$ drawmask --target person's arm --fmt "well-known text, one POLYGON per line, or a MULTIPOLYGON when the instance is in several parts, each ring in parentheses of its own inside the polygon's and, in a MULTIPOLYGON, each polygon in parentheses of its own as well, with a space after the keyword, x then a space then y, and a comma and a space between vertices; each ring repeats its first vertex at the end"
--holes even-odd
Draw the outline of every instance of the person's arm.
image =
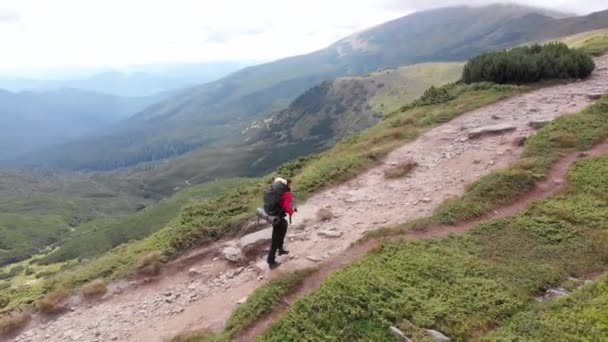
POLYGON ((285 212, 289 215, 291 215, 295 212, 292 206, 292 201, 293 197, 291 192, 286 192, 282 195, 281 200, 281 206, 285 212))

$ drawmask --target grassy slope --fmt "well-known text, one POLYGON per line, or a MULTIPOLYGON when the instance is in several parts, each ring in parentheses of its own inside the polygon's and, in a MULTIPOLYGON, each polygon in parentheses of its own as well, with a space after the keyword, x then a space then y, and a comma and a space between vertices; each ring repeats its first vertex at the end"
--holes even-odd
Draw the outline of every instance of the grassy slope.
MULTIPOLYGON (((460 198, 448 201, 436 211, 433 217, 408 223, 399 227, 381 230, 371 235, 382 236, 399 234, 408 229, 419 229, 433 222, 455 223, 475 216, 511 201, 519 194, 528 190, 534 184, 536 179, 541 178, 552 164, 563 154, 576 149, 586 149, 608 135, 608 120, 606 104, 605 100, 579 114, 561 118, 546 127, 528 141, 525 154, 520 163, 514 167, 488 175, 472 185, 468 192, 460 198), (456 207, 464 209, 464 215, 451 216, 449 212, 457 212, 456 207), (458 205, 461 201, 467 204, 462 206, 458 205)), ((402 321, 401 328, 405 331, 409 332, 411 337, 417 341, 429 340, 424 331, 407 321, 402 321)), ((215 341, 219 336, 207 334, 191 341, 215 341)), ((527 329, 525 316, 512 325, 522 325, 510 329, 527 329)), ((558 306, 559 309, 566 310, 563 306, 558 306)), ((578 183, 585 183, 580 178, 578 183)), ((559 330, 555 329, 556 337, 559 330)), ((594 38, 591 42, 598 42, 594 38)), ((593 185, 587 189, 594 189, 593 185)), ((601 190, 596 193, 601 195, 601 190)), ((592 299, 587 295, 587 300, 592 299)))
POLYGON ((125 242, 144 238, 164 227, 171 219, 175 217, 184 206, 218 195, 227 190, 247 185, 251 181, 247 179, 226 179, 187 188, 160 202, 135 213, 111 218, 97 219, 86 223, 78 227, 67 239, 64 243, 59 244, 57 249, 40 259, 40 263, 49 263, 62 262, 75 259, 89 258, 100 254, 120 244, 125 242))
MULTIPOLYGON (((166 258, 176 255, 180 250, 239 229, 243 220, 250 217, 253 209, 258 203, 260 194, 269 176, 251 185, 189 207, 167 224, 165 228, 143 240, 120 246, 89 263, 78 267, 68 272, 63 272, 55 278, 29 286, 22 286, 0 291, 0 296, 11 297, 10 301, 2 311, 9 311, 23 304, 31 302, 50 289, 59 286, 73 287, 101 276, 110 279, 122 277, 130 273, 137 258, 144 253, 155 250, 163 252, 166 258)), ((518 88, 487 86, 457 88, 458 97, 447 102, 428 106, 410 106, 408 110, 395 112, 376 126, 347 138, 325 153, 311 158, 301 158, 285 165, 277 171, 283 175, 293 176, 297 179, 299 198, 303 199, 307 194, 352 176, 361 170, 377 162, 382 155, 397 146, 416 137, 423 130, 433 125, 447 121, 462 113, 485 105, 525 90, 525 88, 518 88)))
POLYGON ((119 215, 134 211, 137 207, 150 203, 150 201, 118 190, 87 176, 75 175, 70 179, 52 176, 31 176, 26 174, 0 170, 0 265, 21 260, 68 236, 71 230, 83 223, 96 218, 119 215))
MULTIPOLYGON (((132 214, 110 218, 96 219, 77 228, 70 234, 68 239, 49 252, 24 261, 12 264, 0 269, 0 275, 8 275, 13 268, 20 267, 24 269, 0 283, 0 288, 11 285, 14 289, 6 289, 4 293, 0 290, 0 295, 7 296, 19 296, 19 293, 25 293, 26 300, 30 301, 29 293, 37 294, 44 290, 46 283, 45 278, 61 271, 66 267, 77 265, 79 260, 93 257, 109 250, 125 242, 143 238, 162 228, 180 212, 181 208, 189 204, 216 196, 227 190, 245 186, 252 181, 246 179, 227 179, 191 187, 179 192, 174 196, 132 214), (31 275, 25 274, 25 268, 32 269, 31 275), (31 285, 25 285, 28 281, 31 285)), ((92 280, 95 274, 90 274, 92 280)))
POLYGON ((555 341, 560 340, 581 340, 602 341, 608 334, 608 293, 608 277, 602 276, 599 280, 576 291, 571 296, 556 299, 550 303, 535 305, 524 311, 515 315, 507 324, 488 336, 487 340, 513 340, 517 337, 520 341, 549 340, 555 341))
MULTIPOLYGON (((329 277, 318 291, 299 300, 285 316, 259 340, 266 341, 287 340, 304 336, 309 340, 388 340, 388 325, 399 325, 407 329, 412 322, 415 326, 437 329, 456 339, 469 339, 476 338, 534 303, 533 297, 546 287, 563 282, 570 276, 580 277, 592 273, 608 270, 608 237, 605 233, 608 223, 607 183, 602 175, 608 172, 608 156, 580 162, 569 172, 569 189, 566 194, 537 203, 523 213, 507 219, 492 221, 476 227, 472 233, 438 240, 410 243, 386 242, 381 250, 329 277)), ((581 114, 573 116, 581 124, 577 126, 577 140, 592 143, 608 136, 608 98, 581 114), (597 125, 591 119, 604 119, 597 125)), ((552 145, 549 133, 561 125, 557 124, 543 128, 530 146, 552 145)), ((520 319, 509 329, 526 328, 524 320, 520 319)), ((485 193, 485 197, 490 200, 501 193, 485 193)), ((569 126, 561 126, 561 131, 568 131, 569 126)), ((581 324, 594 324, 593 319, 581 324)), ((591 331, 589 337, 597 336, 591 331)))
MULTIPOLYGON (((133 211, 139 206, 152 202, 129 194, 139 192, 141 187, 145 183, 145 195, 154 198, 171 196, 175 187, 183 184, 185 178, 195 184, 209 181, 218 176, 237 176, 242 169, 251 170, 253 175, 270 169, 284 161, 312 151, 308 143, 305 147, 291 146, 269 153, 263 145, 232 149, 226 159, 226 150, 210 151, 201 155, 195 154, 143 172, 127 173, 118 173, 110 177, 105 176, 81 177, 75 180, 37 179, 27 181, 27 177, 8 173, 0 175, 2 197, 0 204, 0 258, 4 263, 24 259, 37 250, 61 240, 69 235, 71 229, 94 218, 118 215, 133 211), (20 189, 31 189, 26 194, 20 189), (219 158, 223 158, 221 163, 216 162, 219 158)), ((376 89, 373 97, 368 102, 373 113, 388 113, 421 92, 425 85, 436 84, 453 78, 457 73, 458 65, 447 63, 431 63, 400 68, 395 71, 375 73, 368 77, 356 77, 351 79, 385 85, 376 89)), ((606 31, 602 30, 564 38, 570 44, 596 50, 600 47, 608 47, 606 31)), ((336 132, 338 136, 351 132, 360 113, 345 114, 340 122, 344 123, 336 132)), ((132 238, 139 238, 157 229, 156 225, 134 235, 121 236, 104 245, 103 249, 132 238)), ((86 226, 100 225, 104 232, 116 222, 110 219, 97 221, 86 226)), ((308 131, 311 126, 305 123, 297 125, 298 131, 308 131)))
POLYGON ((217 334, 206 332, 208 331, 187 333, 174 338, 171 342, 221 342, 228 341, 232 338, 239 332, 249 327, 260 317, 271 312, 272 310, 280 301, 284 297, 300 285, 304 279, 316 270, 313 269, 306 269, 285 274, 270 281, 263 286, 254 291, 244 304, 238 306, 229 318, 224 329, 221 333, 217 334))
POLYGON ((378 83, 382 83, 386 86, 382 88, 370 102, 374 110, 383 113, 390 113, 400 108, 404 102, 412 101, 419 97, 431 86, 436 86, 455 81, 461 77, 463 63, 423 63, 409 66, 405 66, 392 70, 387 70, 371 74, 370 77, 378 83))
POLYGON ((596 55, 604 52, 608 50, 608 29, 601 30, 597 30, 583 33, 566 37, 559 40, 564 42, 570 46, 576 48, 581 48, 592 55, 596 55))
MULTIPOLYGON (((49 289, 59 286, 70 288, 100 277, 112 279, 123 277, 132 272, 135 263, 138 257, 149 251, 161 251, 166 258, 170 258, 186 248, 216 239, 220 236, 238 231, 242 223, 251 217, 255 207, 259 204, 261 194, 272 174, 252 183, 208 200, 187 207, 161 230, 142 240, 122 245, 86 264, 61 273, 49 280, 29 286, 24 286, 0 291, 0 295, 8 297, 10 301, 2 311, 9 311, 22 304, 31 302, 49 289)), ((286 164, 278 169, 279 174, 294 177, 297 188, 293 190, 301 201, 310 193, 353 176, 361 170, 378 162, 383 155, 395 147, 416 138, 422 131, 473 109, 481 107, 525 90, 518 87, 499 87, 487 85, 480 87, 463 86, 458 88, 460 93, 457 98, 447 103, 413 108, 404 112, 397 112, 390 118, 371 128, 342 141, 330 150, 318 156, 302 158, 286 164)))
POLYGON ((387 113, 418 97, 431 85, 439 86, 458 79, 462 67, 462 63, 428 63, 376 73, 361 77, 343 77, 312 88, 293 101, 287 109, 252 124, 242 136, 243 144, 201 149, 179 157, 169 163, 158 165, 151 170, 135 171, 120 171, 116 175, 132 183, 145 182, 152 193, 163 195, 169 195, 174 187, 183 184, 183 179, 188 179, 194 184, 221 177, 245 176, 250 177, 269 173, 282 163, 306 154, 315 153, 328 148, 344 137, 374 125, 387 113))

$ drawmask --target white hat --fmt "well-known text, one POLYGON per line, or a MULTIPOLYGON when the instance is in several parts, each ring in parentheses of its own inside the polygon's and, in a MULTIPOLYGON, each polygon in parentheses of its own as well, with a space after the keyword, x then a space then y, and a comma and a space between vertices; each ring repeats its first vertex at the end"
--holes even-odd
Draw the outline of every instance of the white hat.
POLYGON ((287 185, 287 183, 288 183, 286 179, 279 177, 278 177, 274 179, 273 183, 279 182, 285 185, 287 185))

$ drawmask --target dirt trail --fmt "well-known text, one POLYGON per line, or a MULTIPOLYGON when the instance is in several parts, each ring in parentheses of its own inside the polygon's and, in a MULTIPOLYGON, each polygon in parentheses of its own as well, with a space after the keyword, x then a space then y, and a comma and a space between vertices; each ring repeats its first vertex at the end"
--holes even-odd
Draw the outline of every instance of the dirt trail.
MULTIPOLYGON (((579 111, 590 104, 599 94, 608 94, 608 55, 596 59, 597 68, 592 77, 584 81, 546 88, 511 98, 465 114, 424 134, 418 139, 391 152, 380 165, 339 186, 318 193, 302 205, 288 234, 287 248, 292 252, 280 268, 270 273, 261 259, 254 260, 245 267, 236 267, 210 253, 192 254, 188 259, 195 264, 193 269, 173 269, 171 275, 154 284, 123 289, 123 284, 118 284, 105 300, 95 305, 76 305, 73 310, 51 322, 36 323, 14 340, 21 342, 30 341, 164 341, 182 331, 206 328, 219 331, 239 301, 249 295, 269 278, 285 272, 317 265, 324 260, 329 264, 341 265, 339 260, 350 260, 348 247, 367 231, 429 215, 438 204, 452 196, 462 194, 466 185, 495 169, 506 167, 519 158, 522 148, 512 143, 516 138, 533 134, 534 129, 528 124, 532 121, 545 122, 558 116, 579 111), (384 179, 384 170, 407 159, 414 159, 419 165, 408 178, 392 180, 384 179), (498 135, 469 139, 467 135, 476 129, 497 124, 510 126, 511 130, 498 135), (316 212, 321 208, 328 208, 336 216, 328 222, 316 222, 316 212)), ((432 230, 417 233, 422 238, 443 234, 447 231, 439 228, 435 234, 432 230)))
MULTIPOLYGON (((480 223, 489 220, 503 218, 514 215, 527 207, 534 201, 549 197, 558 193, 564 189, 566 184, 564 181, 573 162, 583 157, 591 157, 603 155, 608 153, 608 142, 605 142, 584 153, 578 152, 572 153, 558 161, 552 168, 546 179, 536 185, 534 189, 517 200, 511 205, 501 208, 476 219, 456 225, 434 225, 422 230, 409 232, 395 238, 402 240, 411 241, 430 239, 442 237, 457 233, 464 233, 470 230, 480 223)), ((356 245, 324 263, 319 267, 318 271, 306 279, 300 287, 285 298, 283 302, 270 314, 264 317, 251 327, 232 340, 236 342, 247 342, 252 341, 278 320, 295 300, 316 290, 325 278, 342 267, 357 260, 379 246, 375 240, 369 240, 356 245)))

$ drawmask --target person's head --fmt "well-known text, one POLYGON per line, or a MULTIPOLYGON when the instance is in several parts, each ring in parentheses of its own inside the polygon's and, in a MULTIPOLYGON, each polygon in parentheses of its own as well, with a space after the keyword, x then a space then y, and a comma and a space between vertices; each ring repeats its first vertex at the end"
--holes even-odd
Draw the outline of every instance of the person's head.
POLYGON ((291 186, 291 179, 287 179, 279 177, 278 177, 274 179, 273 183, 281 183, 286 186, 289 187, 291 186))

